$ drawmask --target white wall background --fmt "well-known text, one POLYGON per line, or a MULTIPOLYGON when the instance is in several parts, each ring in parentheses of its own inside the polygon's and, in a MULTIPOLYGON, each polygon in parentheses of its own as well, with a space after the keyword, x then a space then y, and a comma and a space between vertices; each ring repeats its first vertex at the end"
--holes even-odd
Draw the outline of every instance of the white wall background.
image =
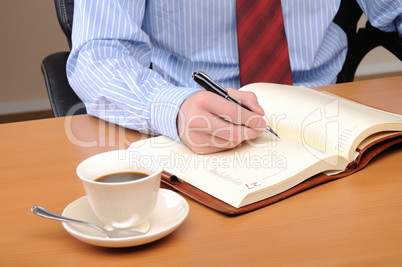
MULTIPOLYGON (((40 68, 41 61, 48 55, 55 52, 64 51, 68 51, 68 46, 64 35, 59 26, 56 16, 53 0, 10 0, 8 1, 0 1, 0 8, 1 12, 0 21, 0 31, 1 35, 0 50, 1 61, 0 66, 1 83, 0 84, 0 114, 8 114, 32 111, 48 110, 50 107, 47 96, 46 89, 42 74, 40 68)), ((389 53, 383 49, 377 48, 365 58, 356 75, 369 75, 402 71, 402 63, 389 53)), ((362 20, 361 25, 365 25, 362 20)))
POLYGON ((0 73, 1 77, 0 88, 0 114, 16 113, 20 112, 44 110, 50 109, 50 105, 47 97, 46 89, 40 66, 42 60, 48 55, 54 52, 63 51, 68 51, 68 45, 63 33, 58 23, 53 0, 9 0, 7 1, 0 1, 0 8, 1 12, 0 21, 0 31, 1 35, 0 50, 0 73))

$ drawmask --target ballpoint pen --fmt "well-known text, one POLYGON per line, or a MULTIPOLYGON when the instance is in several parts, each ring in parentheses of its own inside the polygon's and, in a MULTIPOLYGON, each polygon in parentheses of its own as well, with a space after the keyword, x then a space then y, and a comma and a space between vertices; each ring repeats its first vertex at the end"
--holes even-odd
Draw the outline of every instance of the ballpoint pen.
MULTIPOLYGON (((227 90, 213 80, 207 75, 203 72, 193 72, 192 77, 196 83, 197 83, 206 90, 216 94, 224 98, 229 101, 234 103, 250 111, 251 111, 249 108, 243 105, 231 97, 229 95, 227 90)), ((279 138, 279 137, 276 132, 274 132, 267 124, 266 130, 274 135, 279 138)))

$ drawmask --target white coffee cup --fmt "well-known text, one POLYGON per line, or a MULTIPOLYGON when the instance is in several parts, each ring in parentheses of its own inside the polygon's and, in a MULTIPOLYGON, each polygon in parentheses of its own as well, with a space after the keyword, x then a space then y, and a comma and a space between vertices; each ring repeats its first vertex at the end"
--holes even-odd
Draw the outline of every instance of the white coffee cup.
POLYGON ((159 192, 162 168, 157 166, 151 166, 149 160, 145 166, 138 157, 130 157, 130 151, 126 150, 116 150, 95 155, 81 162, 77 168, 77 175, 81 180, 83 185, 91 207, 99 219, 105 223, 105 228, 119 228, 124 229, 139 228, 140 231, 146 231, 149 227, 148 219, 154 210, 159 192), (107 175, 125 172, 139 172, 149 175, 145 177, 137 180, 117 183, 105 183, 94 180, 107 175))

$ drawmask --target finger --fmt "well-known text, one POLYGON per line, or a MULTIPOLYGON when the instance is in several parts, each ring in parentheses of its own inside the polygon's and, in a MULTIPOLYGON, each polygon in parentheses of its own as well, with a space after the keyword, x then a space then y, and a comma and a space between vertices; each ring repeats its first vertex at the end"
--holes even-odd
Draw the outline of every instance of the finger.
POLYGON ((259 104, 257 97, 253 92, 240 91, 232 88, 227 88, 228 91, 230 96, 235 99, 242 104, 246 106, 250 109, 255 113, 260 114, 258 115, 263 116, 265 115, 265 111, 263 109, 259 104))
MULTIPOLYGON (((207 91, 200 91, 195 93, 188 98, 189 101, 185 101, 182 106, 184 111, 184 106, 187 111, 183 113, 188 117, 183 120, 188 121, 190 118, 196 125, 197 119, 203 120, 202 116, 206 115, 205 111, 221 117, 227 120, 238 124, 242 124, 252 128, 258 131, 264 131, 266 127, 266 122, 260 115, 243 108, 217 95, 207 91), (200 118, 194 118, 198 116, 200 118)), ((242 96, 248 96, 254 99, 249 102, 254 102, 258 105, 255 95, 249 92, 240 92, 242 96)))
POLYGON ((220 97, 217 97, 215 100, 213 105, 208 105, 208 111, 215 115, 219 116, 225 120, 238 124, 241 124, 254 129, 261 132, 265 130, 266 126, 265 120, 259 115, 251 111, 250 111, 220 97))
POLYGON ((211 124, 211 131, 207 131, 213 136, 216 136, 222 139, 234 142, 241 142, 245 140, 249 140, 255 138, 262 133, 262 131, 258 131, 252 128, 250 128, 240 124, 235 124, 231 122, 224 120, 219 117, 215 117, 211 124))
POLYGON ((188 119, 186 128, 193 132, 205 132, 223 139, 228 141, 239 142, 256 138, 263 131, 258 131, 252 128, 246 127, 240 124, 235 124, 218 116, 213 114, 208 113, 201 115, 195 115, 188 119))
POLYGON ((200 132, 192 131, 194 132, 189 132, 186 136, 182 136, 182 142, 191 149, 194 153, 202 154, 213 153, 226 150, 231 149, 239 145, 240 142, 235 142, 227 140, 222 139, 216 136, 213 136, 204 132, 200 132))

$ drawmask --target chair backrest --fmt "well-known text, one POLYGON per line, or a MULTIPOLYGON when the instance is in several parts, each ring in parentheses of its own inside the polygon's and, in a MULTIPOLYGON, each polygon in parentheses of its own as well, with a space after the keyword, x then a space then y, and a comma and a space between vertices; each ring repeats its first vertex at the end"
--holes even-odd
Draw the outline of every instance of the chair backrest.
POLYGON ((342 28, 347 35, 349 40, 349 37, 355 35, 357 30, 357 25, 359 20, 363 13, 362 10, 359 5, 355 0, 342 0, 340 4, 339 10, 334 19, 334 23, 335 23, 342 28))
POLYGON ((57 17, 60 25, 65 35, 66 35, 69 47, 71 48, 71 35, 73 22, 74 0, 55 0, 55 4, 57 17))

